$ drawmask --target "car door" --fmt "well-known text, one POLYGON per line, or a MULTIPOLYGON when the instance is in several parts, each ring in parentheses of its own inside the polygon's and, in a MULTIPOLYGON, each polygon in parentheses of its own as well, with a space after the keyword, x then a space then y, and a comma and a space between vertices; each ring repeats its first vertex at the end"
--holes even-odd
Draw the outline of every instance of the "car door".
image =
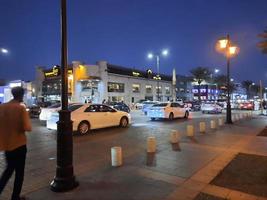
POLYGON ((173 112, 174 116, 174 118, 178 117, 179 116, 179 112, 178 105, 177 103, 171 103, 170 108, 171 108, 170 112, 173 112))
POLYGON ((103 112, 100 111, 100 105, 90 105, 89 107, 85 109, 83 119, 80 121, 85 120, 89 121, 90 125, 91 125, 91 129, 95 129, 105 127, 106 123, 103 116, 103 112))
POLYGON ((114 126, 118 125, 118 119, 116 110, 115 110, 108 106, 104 105, 100 105, 100 112, 102 112, 102 119, 100 120, 105 120, 105 127, 114 126))

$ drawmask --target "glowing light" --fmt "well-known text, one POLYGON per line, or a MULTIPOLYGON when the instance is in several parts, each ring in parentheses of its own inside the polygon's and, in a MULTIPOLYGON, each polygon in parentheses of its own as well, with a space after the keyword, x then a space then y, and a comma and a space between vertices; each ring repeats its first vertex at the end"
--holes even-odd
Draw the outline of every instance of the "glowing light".
POLYGON ((1 48, 1 52, 5 54, 9 53, 8 52, 8 50, 4 48, 1 48))
POLYGON ((232 82, 235 80, 232 78, 229 80, 232 82))
POLYGON ((69 80, 73 80, 73 75, 69 75, 68 78, 69 80))
POLYGON ((217 69, 214 69, 216 70, 213 72, 217 73, 221 70, 217 69))
POLYGON ((149 53, 148 56, 149 59, 151 59, 155 56, 151 53, 149 53))
POLYGON ((222 39, 220 40, 219 41, 219 45, 221 49, 225 49, 226 48, 228 44, 228 40, 226 39, 222 39))
POLYGON ((229 47, 229 54, 232 55, 236 54, 237 52, 237 47, 236 46, 233 46, 229 47))
POLYGON ((167 51, 166 49, 162 51, 162 55, 167 56, 168 54, 168 49, 167 51))

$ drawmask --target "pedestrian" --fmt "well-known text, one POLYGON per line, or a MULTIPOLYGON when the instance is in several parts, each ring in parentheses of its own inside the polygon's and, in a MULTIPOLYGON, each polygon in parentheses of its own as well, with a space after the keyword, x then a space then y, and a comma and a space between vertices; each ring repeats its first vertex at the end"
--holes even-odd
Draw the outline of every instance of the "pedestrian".
POLYGON ((20 197, 22 187, 24 178, 24 172, 26 156, 27 149, 26 144, 26 138, 25 131, 31 131, 32 128, 30 120, 29 115, 24 106, 21 105, 23 99, 24 93, 24 89, 21 87, 14 87, 11 91, 14 98, 10 101, 6 103, 1 104, 0 107, 0 151, 4 151, 5 158, 6 162, 6 168, 3 173, 0 179, 0 196, 8 181, 12 175, 15 170, 15 179, 14 183, 12 196, 11 200, 25 200, 25 197, 20 197))
POLYGON ((103 98, 102 104, 105 104, 106 102, 105 98, 104 100, 103 98))

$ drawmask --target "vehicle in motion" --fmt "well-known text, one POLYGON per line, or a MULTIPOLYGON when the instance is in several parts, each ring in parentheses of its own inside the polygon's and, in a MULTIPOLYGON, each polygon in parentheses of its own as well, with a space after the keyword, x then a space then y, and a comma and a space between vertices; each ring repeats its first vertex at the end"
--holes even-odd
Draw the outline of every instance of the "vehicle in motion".
POLYGON ((29 106, 25 109, 28 111, 30 117, 33 118, 38 118, 41 112, 41 107, 37 105, 33 104, 35 105, 29 106))
POLYGON ((130 113, 130 110, 129 105, 128 107, 125 103, 121 102, 110 102, 107 104, 111 107, 117 109, 115 110, 123 111, 129 113, 130 113))
POLYGON ((154 101, 145 101, 144 103, 143 101, 142 111, 146 116, 148 111, 153 105, 154 105, 160 102, 154 101))
POLYGON ((175 102, 168 102, 164 103, 159 103, 152 106, 148 111, 147 116, 151 118, 151 120, 154 120, 158 118, 163 118, 167 119, 172 120, 175 118, 179 118, 180 117, 188 118, 189 114, 189 109, 182 104, 175 102))
POLYGON ((244 103, 240 103, 239 108, 242 110, 254 110, 254 106, 253 102, 242 102, 244 103))
POLYGON ((188 107, 190 111, 200 111, 201 109, 201 104, 197 101, 186 101, 184 102, 185 106, 187 106, 188 107))
POLYGON ((61 108, 61 104, 59 103, 55 103, 57 104, 54 104, 46 108, 41 108, 41 113, 40 111, 39 119, 42 121, 48 121, 46 120, 50 119, 52 113, 56 111, 59 111, 61 108))
MULTIPOLYGON (((103 128, 115 126, 120 126, 124 128, 128 126, 131 122, 131 115, 128 113, 123 111, 119 111, 106 105, 100 104, 74 104, 69 106, 69 110, 71 111, 71 119, 73 122, 73 132, 77 132, 81 135, 88 134, 90 130, 103 128)), ((49 120, 47 120, 47 128, 50 129, 56 130, 57 126, 56 122, 59 120, 59 116, 58 112, 54 112, 49 120)))
POLYGON ((215 102, 204 102, 203 104, 202 102, 201 109, 201 110, 203 114, 206 113, 222 113, 223 108, 222 106, 215 102))

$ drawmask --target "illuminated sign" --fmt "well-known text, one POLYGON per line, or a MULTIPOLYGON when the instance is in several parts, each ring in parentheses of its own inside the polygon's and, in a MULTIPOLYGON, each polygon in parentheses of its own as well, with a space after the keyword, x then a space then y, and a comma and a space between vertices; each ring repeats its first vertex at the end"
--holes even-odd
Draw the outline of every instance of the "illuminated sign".
POLYGON ((132 72, 132 75, 135 76, 140 76, 140 73, 138 72, 132 72))
MULTIPOLYGON (((58 66, 54 66, 52 69, 52 70, 44 72, 44 76, 47 78, 52 77, 56 77, 60 75, 60 67, 58 66)), ((72 75, 72 69, 69 69, 68 71, 68 75, 72 75)))
POLYGON ((13 82, 8 85, 12 88, 15 87, 21 87, 22 85, 22 83, 20 82, 13 82))

